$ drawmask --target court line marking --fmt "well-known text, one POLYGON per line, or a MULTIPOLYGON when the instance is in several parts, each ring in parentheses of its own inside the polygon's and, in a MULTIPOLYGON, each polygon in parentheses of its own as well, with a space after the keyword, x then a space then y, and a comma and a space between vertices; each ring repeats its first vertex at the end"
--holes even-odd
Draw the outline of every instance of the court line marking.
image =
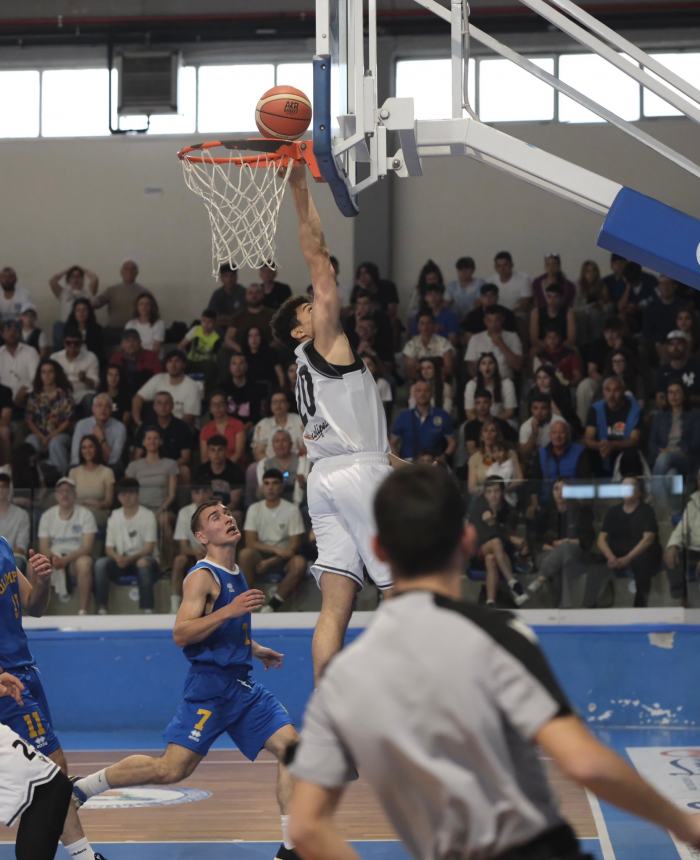
POLYGON ((597 796, 587 789, 584 789, 587 797, 596 828, 598 832, 598 839, 603 856, 603 860, 616 860, 616 856, 614 851, 605 819, 597 796))

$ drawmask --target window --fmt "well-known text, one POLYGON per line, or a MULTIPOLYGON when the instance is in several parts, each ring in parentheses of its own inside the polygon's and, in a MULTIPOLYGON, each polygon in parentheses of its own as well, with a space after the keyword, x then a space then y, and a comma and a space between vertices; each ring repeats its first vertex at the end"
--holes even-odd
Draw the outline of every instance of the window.
POLYGON ((109 102, 108 83, 108 69, 54 70, 42 72, 42 136, 62 137, 95 136, 108 134, 108 106, 109 102))
MULTIPOLYGON (((195 132, 196 128, 197 86, 195 67, 189 66, 179 68, 178 79, 178 114, 152 114, 148 134, 187 134, 195 132)), ((112 76, 112 126, 126 130, 144 128, 148 125, 147 115, 129 115, 117 116, 118 81, 118 73, 115 69, 112 76)))
MULTIPOLYGON (((652 58, 657 60, 686 81, 697 88, 700 88, 700 53, 694 52, 651 54, 652 58)), ((681 112, 645 87, 643 93, 643 115, 650 117, 673 116, 682 116, 681 112)), ((653 73, 649 72, 651 76, 656 77, 653 73)), ((674 91, 679 92, 672 87, 674 91)))
MULTIPOLYGON (((554 120, 554 89, 548 84, 536 78, 528 72, 506 59, 482 59, 479 65, 479 115, 481 120, 485 122, 525 121, 554 120)), ((533 63, 551 74, 554 74, 554 59, 550 57, 533 59, 533 63)))
MULTIPOLYGON (((630 121, 638 120, 640 116, 640 88, 637 82, 598 55, 590 54, 561 55, 559 62, 559 77, 563 81, 624 119, 630 121)), ((559 119, 564 122, 581 123, 604 122, 603 120, 566 96, 559 94, 559 119)))
MULTIPOLYGON (((399 60, 396 65, 396 97, 413 97, 414 103, 415 117, 419 119, 446 119, 452 117, 451 94, 451 61, 447 59, 399 60)), ((470 59, 468 70, 468 95, 471 106, 475 109, 475 61, 470 59)))
POLYGON ((272 64, 243 64, 227 66, 200 66, 198 80, 199 92, 198 115, 198 131, 203 132, 255 132, 255 107, 261 95, 274 85, 275 69, 272 64))
POLYGON ((35 137, 39 135, 40 75, 38 71, 2 71, 0 75, 0 137, 10 138, 23 137, 35 137))
POLYGON ((313 96, 313 67, 311 62, 305 63, 289 63, 279 64, 276 68, 276 85, 290 85, 304 92, 311 100, 313 96))

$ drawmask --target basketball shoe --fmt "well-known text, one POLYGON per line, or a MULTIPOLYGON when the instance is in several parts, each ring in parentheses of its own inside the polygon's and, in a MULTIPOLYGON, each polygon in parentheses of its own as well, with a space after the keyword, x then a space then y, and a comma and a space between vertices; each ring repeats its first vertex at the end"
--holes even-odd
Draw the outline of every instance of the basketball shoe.
POLYGON ((300 856, 296 852, 294 849, 289 849, 284 846, 284 844, 281 844, 275 856, 275 860, 301 860, 300 856))

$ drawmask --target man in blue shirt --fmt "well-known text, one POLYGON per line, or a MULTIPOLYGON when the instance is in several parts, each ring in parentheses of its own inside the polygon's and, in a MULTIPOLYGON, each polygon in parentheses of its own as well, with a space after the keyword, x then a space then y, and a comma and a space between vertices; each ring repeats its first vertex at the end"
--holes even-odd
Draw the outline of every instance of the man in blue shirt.
MULTIPOLYGON (((434 320, 436 333, 448 339, 453 345, 457 345, 460 330, 459 319, 455 311, 450 308, 444 297, 445 289, 442 284, 429 284, 426 288, 424 298, 424 305, 432 312, 434 320)), ((420 315, 420 311, 412 318, 410 326, 410 332, 413 337, 418 333, 418 319, 420 315)))
POLYGON ((438 407, 431 406, 432 391, 429 382, 419 381, 414 384, 412 391, 416 407, 404 410, 397 417, 391 431, 391 446, 394 453, 404 459, 412 460, 421 452, 429 451, 449 457, 454 451, 456 445, 453 420, 446 411, 438 407))

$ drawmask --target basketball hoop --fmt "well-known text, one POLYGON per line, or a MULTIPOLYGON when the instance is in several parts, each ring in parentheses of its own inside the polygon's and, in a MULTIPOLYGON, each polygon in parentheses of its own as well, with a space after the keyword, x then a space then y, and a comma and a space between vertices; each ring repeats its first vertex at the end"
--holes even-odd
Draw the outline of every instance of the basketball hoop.
POLYGON ((203 199, 207 209, 212 233, 212 255, 213 275, 217 276, 221 265, 229 264, 234 270, 247 265, 256 269, 265 265, 275 268, 276 232, 279 210, 290 173, 295 162, 305 162, 317 180, 320 176, 310 141, 283 141, 262 138, 207 142, 184 147, 178 153, 187 187, 203 199))

